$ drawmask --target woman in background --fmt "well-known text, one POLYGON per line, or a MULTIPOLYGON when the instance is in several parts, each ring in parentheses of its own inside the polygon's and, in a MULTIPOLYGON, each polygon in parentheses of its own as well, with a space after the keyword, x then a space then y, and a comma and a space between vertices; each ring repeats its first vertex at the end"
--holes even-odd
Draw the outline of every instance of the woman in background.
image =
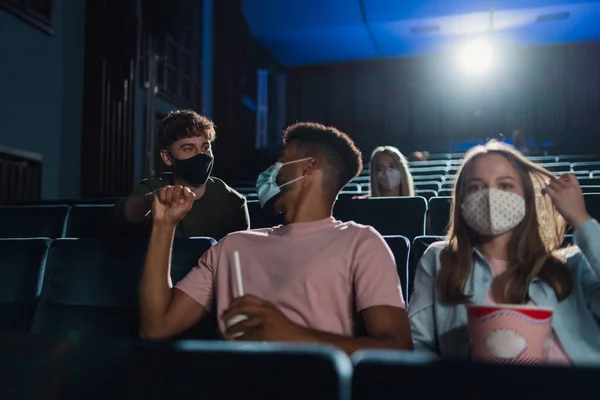
POLYGON ((370 197, 412 196, 414 196, 414 188, 413 179, 408 167, 407 161, 400 151, 396 147, 390 146, 379 146, 372 152, 370 163, 370 197))
POLYGON ((547 357, 550 363, 573 364, 600 363, 600 245, 600 224, 587 213, 582 192, 576 178, 569 173, 556 178, 548 171, 532 163, 508 145, 495 142, 469 150, 458 174, 447 241, 434 243, 426 250, 418 265, 409 306, 409 316, 415 349, 451 358, 469 358, 470 351, 467 323, 466 304, 527 304, 553 308, 552 334, 547 357), (574 229, 574 242, 579 248, 559 249, 563 241, 565 221, 574 229))
POLYGON ((427 151, 416 151, 412 153, 408 156, 409 161, 427 161, 429 158, 430 153, 427 151))

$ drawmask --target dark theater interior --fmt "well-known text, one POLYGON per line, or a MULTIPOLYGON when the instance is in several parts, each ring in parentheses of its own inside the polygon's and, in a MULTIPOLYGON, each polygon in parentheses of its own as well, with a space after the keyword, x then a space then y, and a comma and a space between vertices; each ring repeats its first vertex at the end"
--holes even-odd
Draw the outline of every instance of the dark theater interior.
POLYGON ((0 399, 310 399, 353 400, 406 399, 565 399, 597 393, 600 363, 600 0, 0 0, 0 399))

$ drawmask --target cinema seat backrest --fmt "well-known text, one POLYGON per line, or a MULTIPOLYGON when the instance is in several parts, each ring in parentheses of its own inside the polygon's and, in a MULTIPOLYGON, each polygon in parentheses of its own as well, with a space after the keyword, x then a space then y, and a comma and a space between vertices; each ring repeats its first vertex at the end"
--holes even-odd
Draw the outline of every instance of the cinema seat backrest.
POLYGON ((403 236, 397 235, 399 236, 383 236, 394 255, 398 273, 401 283, 401 285, 405 301, 408 301, 408 264, 411 245, 410 240, 403 236))
POLYGON ((336 202, 333 213, 335 218, 344 221, 354 221, 358 223, 373 226, 377 231, 383 235, 402 235, 411 239, 416 236, 423 235, 425 231, 425 227, 427 207, 427 201, 422 197, 383 197, 381 198, 357 199, 341 199, 336 202))
MULTIPOLYGON (((75 332, 125 338, 137 338, 137 307, 139 280, 148 241, 142 238, 129 239, 63 239, 54 241, 50 248, 40 303, 37 310, 32 328, 33 332, 51 335, 62 335, 75 332)), ((172 264, 172 275, 175 281, 179 280, 195 265, 202 254, 215 242, 211 239, 199 238, 197 239, 177 239, 174 244, 172 264)))
POLYGON ((45 237, 54 239, 62 237, 64 233, 66 220, 70 207, 65 205, 42 205, 38 206, 8 206, 0 207, 0 238, 28 238, 45 237))
POLYGON ((0 239, 0 331, 7 332, 28 332, 30 328, 42 285, 42 281, 47 253, 51 240, 42 238, 34 239, 0 239))

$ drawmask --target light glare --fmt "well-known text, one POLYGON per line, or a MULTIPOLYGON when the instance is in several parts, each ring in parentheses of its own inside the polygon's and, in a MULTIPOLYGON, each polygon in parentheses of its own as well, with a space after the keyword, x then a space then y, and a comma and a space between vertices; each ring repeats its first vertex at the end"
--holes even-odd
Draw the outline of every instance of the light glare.
POLYGON ((487 41, 481 40, 477 40, 466 45, 463 49, 460 56, 461 64, 468 73, 475 74, 481 74, 486 72, 491 66, 493 59, 493 50, 491 45, 487 41))

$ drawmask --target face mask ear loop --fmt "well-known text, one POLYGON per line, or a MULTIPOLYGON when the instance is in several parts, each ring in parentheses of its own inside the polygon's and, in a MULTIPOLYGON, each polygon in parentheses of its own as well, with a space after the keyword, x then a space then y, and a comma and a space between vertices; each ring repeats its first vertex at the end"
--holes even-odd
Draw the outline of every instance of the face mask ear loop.
POLYGON ((292 164, 304 161, 310 160, 314 157, 308 157, 306 158, 305 158, 288 162, 284 163, 281 163, 281 166, 285 165, 292 164))
POLYGON ((297 181, 306 177, 306 175, 302 175, 304 176, 301 176, 290 181, 283 184, 278 187, 281 188, 297 181))
MULTIPOLYGON (((279 185, 279 188, 285 187, 286 186, 297 181, 306 177, 306 175, 303 175, 299 177, 292 180, 281 185, 279 185)), ((289 162, 285 163, 282 163, 281 166, 300 162, 308 160, 310 160, 314 157, 310 157, 306 158, 289 162)))

